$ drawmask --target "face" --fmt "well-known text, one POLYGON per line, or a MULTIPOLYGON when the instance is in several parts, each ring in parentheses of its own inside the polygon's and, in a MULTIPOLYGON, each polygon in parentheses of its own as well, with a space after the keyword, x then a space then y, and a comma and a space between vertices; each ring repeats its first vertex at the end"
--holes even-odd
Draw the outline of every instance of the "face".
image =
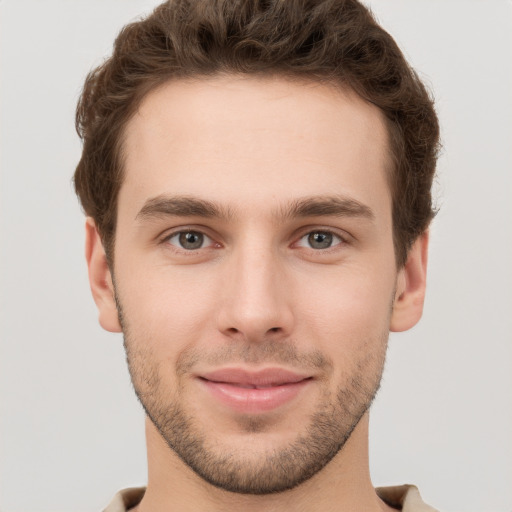
MULTIPOLYGON (((151 421, 171 449, 202 478, 219 487, 235 492, 263 494, 291 488, 311 477, 336 456, 369 407, 379 385, 396 296, 403 292, 402 275, 397 274, 393 245, 386 130, 380 112, 351 93, 325 85, 292 82, 281 79, 221 77, 205 80, 172 82, 149 94, 125 130, 125 178, 119 196, 113 279, 133 385, 151 421)), ((103 326, 116 330, 117 311, 99 306, 103 326)))

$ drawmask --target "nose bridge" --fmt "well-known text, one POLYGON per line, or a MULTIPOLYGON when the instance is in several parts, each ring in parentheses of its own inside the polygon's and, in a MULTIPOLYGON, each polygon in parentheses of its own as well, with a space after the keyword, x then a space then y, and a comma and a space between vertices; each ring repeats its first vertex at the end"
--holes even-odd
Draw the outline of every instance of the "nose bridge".
POLYGON ((269 240, 265 240, 261 237, 248 235, 233 249, 227 269, 226 285, 221 306, 221 329, 226 332, 242 334, 246 339, 256 341, 271 333, 279 332, 286 335, 291 329, 292 317, 289 300, 285 283, 285 274, 281 261, 281 256, 269 240))

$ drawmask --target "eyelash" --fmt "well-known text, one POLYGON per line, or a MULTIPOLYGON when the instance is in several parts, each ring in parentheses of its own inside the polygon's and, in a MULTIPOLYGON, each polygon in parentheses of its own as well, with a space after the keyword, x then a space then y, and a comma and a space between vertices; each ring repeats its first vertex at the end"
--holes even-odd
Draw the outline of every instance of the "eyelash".
POLYGON ((210 248, 208 247, 200 247, 197 249, 187 249, 178 245, 172 244, 170 241, 175 237, 186 234, 197 234, 202 236, 207 239, 211 242, 217 247, 221 247, 221 244, 215 242, 212 237, 207 234, 201 229, 192 228, 186 229, 182 228, 165 235, 160 241, 162 244, 166 244, 171 245, 174 249, 182 254, 188 255, 192 255, 196 254, 200 250, 210 248))
MULTIPOLYGON (((335 250, 340 245, 346 244, 347 242, 346 238, 340 235, 340 234, 329 229, 313 229, 302 234, 300 238, 293 244, 298 246, 301 241, 314 235, 327 235, 331 237, 333 243, 327 247, 323 248, 314 248, 310 246, 300 246, 311 250, 315 252, 327 252, 331 250, 335 250)), ((305 243, 311 243, 311 240, 305 243)))
MULTIPOLYGON (((161 240, 161 243, 173 246, 174 250, 178 251, 183 254, 190 255, 197 254, 198 251, 210 248, 219 248, 223 246, 219 243, 214 241, 213 237, 210 236, 201 229, 191 228, 182 228, 165 235, 161 240), (172 244, 170 241, 176 237, 185 234, 197 234, 204 237, 210 241, 209 245, 205 247, 200 247, 196 249, 187 249, 176 244, 172 244), (209 247, 213 241, 214 247, 209 247)), ((291 245, 305 248, 318 254, 331 252, 340 246, 349 244, 348 237, 342 235, 338 232, 328 228, 323 228, 309 229, 306 231, 302 231, 302 234, 291 245), (329 235, 338 241, 326 248, 317 248, 302 246, 298 244, 307 237, 315 234, 329 235)))

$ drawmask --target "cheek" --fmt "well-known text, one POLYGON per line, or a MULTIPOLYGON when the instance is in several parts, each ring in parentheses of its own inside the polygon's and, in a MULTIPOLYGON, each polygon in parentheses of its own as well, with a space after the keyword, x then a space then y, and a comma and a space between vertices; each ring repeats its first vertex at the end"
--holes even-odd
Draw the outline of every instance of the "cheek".
POLYGON ((346 357, 347 350, 355 350, 359 346, 380 342, 388 334, 394 285, 393 279, 375 276, 366 271, 345 273, 341 271, 335 271, 323 279, 314 278, 297 296, 302 298, 300 322, 304 328, 313 328, 309 334, 325 344, 324 350, 346 357))
POLYGON ((195 273, 189 268, 177 268, 162 266, 156 268, 133 264, 119 269, 119 277, 116 281, 116 287, 123 309, 123 316, 134 338, 142 338, 160 353, 178 351, 197 341, 200 332, 204 330, 212 320, 217 296, 214 283, 195 273), (139 270, 130 273, 130 268, 139 270))

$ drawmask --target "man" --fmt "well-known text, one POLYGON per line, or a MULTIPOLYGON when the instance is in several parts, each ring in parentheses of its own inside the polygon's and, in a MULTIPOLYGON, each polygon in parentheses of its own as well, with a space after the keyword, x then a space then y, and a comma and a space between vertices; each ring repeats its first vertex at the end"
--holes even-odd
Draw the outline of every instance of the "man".
POLYGON ((430 511, 413 486, 373 489, 368 470, 368 411, 380 383, 389 332, 411 329, 421 317, 424 297, 429 223, 433 215, 430 192, 438 148, 438 124, 430 97, 390 37, 357 1, 282 2, 176 0, 162 4, 146 19, 125 27, 118 37, 112 57, 88 76, 78 108, 77 125, 85 147, 75 175, 75 186, 86 214, 86 253, 91 287, 103 329, 124 334, 128 365, 137 396, 145 409, 149 475, 147 488, 125 490, 115 497, 107 511, 366 510, 430 511))

